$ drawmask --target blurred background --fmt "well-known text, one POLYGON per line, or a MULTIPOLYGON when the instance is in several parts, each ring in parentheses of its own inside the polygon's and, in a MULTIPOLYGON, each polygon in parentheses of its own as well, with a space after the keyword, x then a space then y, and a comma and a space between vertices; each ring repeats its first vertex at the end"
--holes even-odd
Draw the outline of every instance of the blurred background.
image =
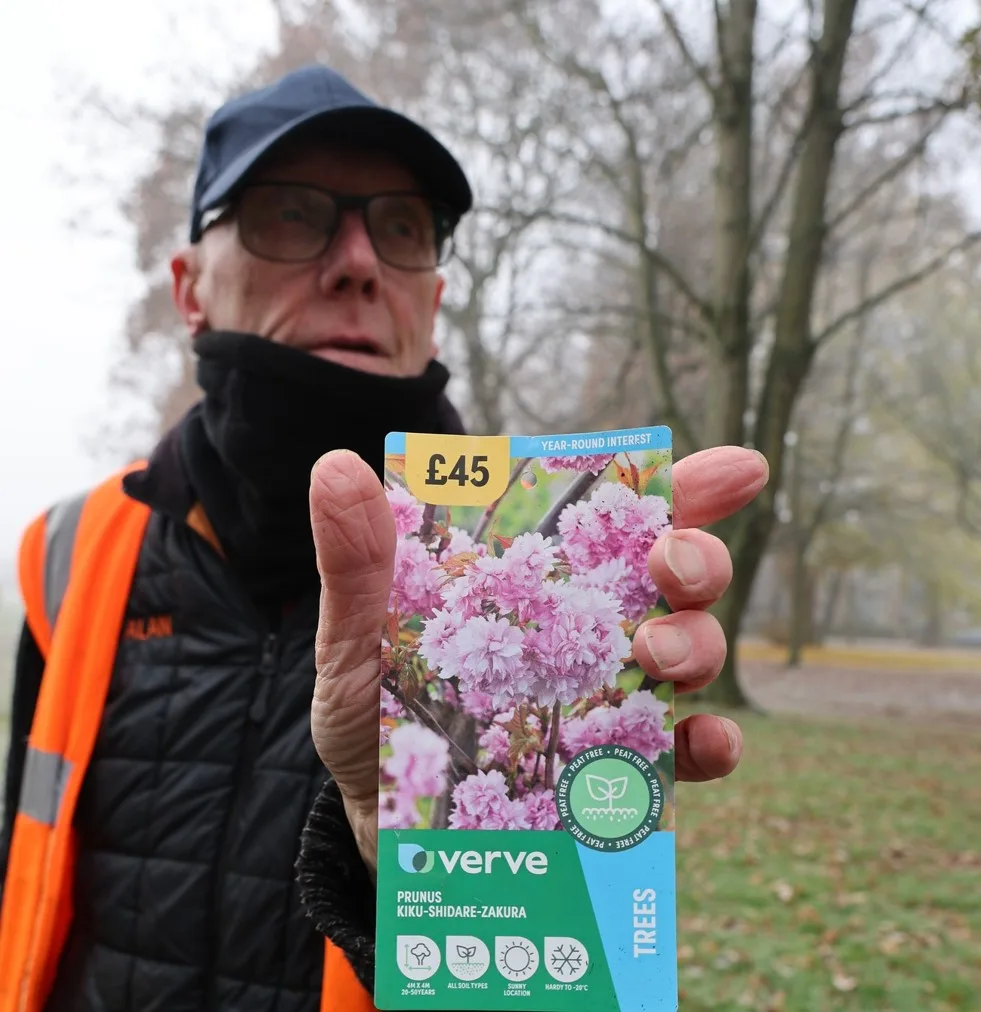
POLYGON ((769 457, 773 481, 758 503, 721 529, 735 560, 734 586, 719 612, 735 646, 713 698, 688 704, 732 710, 746 728, 746 761, 728 783, 679 791, 682 1009, 929 1011, 981 1008, 978 818, 981 813, 981 122, 981 12, 974 0, 433 0, 241 0, 233 7, 209 3, 40 0, 6 8, 0 42, 0 267, 5 305, 0 397, 0 688, 5 708, 20 613, 15 575, 18 535, 35 513, 145 451, 197 396, 189 344, 170 305, 168 259, 186 235, 186 211, 202 122, 222 99, 314 59, 330 63, 378 98, 421 118, 458 153, 473 178, 479 206, 459 232, 438 339, 471 431, 537 433, 654 423, 672 426, 678 455, 725 442, 755 446, 769 457))

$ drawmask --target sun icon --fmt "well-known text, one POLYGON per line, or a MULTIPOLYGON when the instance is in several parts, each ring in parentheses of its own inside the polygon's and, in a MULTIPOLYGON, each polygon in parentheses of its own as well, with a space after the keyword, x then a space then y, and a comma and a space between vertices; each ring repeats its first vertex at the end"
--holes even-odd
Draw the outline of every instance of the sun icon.
POLYGON ((534 945, 525 939, 517 938, 511 938, 504 944, 498 947, 497 958, 498 968, 503 975, 513 980, 526 980, 536 972, 538 961, 538 953, 534 945))

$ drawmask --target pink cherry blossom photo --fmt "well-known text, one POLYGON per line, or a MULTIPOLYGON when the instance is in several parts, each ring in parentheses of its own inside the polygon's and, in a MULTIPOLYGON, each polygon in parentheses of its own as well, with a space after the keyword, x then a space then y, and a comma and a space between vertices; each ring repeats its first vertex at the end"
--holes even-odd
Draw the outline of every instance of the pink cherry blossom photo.
POLYGON ((652 544, 671 528, 670 454, 662 450, 598 455, 515 459, 505 494, 485 508, 435 506, 417 500, 404 484, 404 458, 388 457, 385 487, 399 533, 394 578, 382 648, 379 829, 561 829, 555 802, 555 783, 564 766, 580 752, 602 743, 630 747, 653 763, 667 792, 662 829, 673 828, 673 692, 645 675, 632 656, 632 637, 642 620, 666 610, 646 566, 652 544))

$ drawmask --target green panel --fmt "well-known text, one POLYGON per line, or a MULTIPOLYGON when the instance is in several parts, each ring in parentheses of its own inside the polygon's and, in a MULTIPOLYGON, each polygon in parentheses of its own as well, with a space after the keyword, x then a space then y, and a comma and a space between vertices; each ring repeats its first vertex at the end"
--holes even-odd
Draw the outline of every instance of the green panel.
POLYGON ((378 910, 375 1003, 379 1009, 499 1010, 506 1007, 562 1012, 616 1012, 618 1006, 574 840, 566 832, 432 830, 410 831, 382 830, 379 835, 378 910))

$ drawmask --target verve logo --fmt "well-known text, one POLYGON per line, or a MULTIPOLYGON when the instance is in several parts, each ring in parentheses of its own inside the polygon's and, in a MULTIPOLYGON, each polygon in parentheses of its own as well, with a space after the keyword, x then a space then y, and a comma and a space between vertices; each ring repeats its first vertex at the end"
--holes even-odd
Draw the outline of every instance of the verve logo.
POLYGON ((423 874, 431 872, 436 866, 437 859, 448 874, 457 870, 470 875, 490 874, 497 864, 498 869, 507 868, 514 876, 523 871, 533 875, 545 875, 548 870, 548 856, 539 851, 513 853, 509 851, 427 851, 415 844, 398 844, 398 862, 401 869, 409 874, 423 874))

